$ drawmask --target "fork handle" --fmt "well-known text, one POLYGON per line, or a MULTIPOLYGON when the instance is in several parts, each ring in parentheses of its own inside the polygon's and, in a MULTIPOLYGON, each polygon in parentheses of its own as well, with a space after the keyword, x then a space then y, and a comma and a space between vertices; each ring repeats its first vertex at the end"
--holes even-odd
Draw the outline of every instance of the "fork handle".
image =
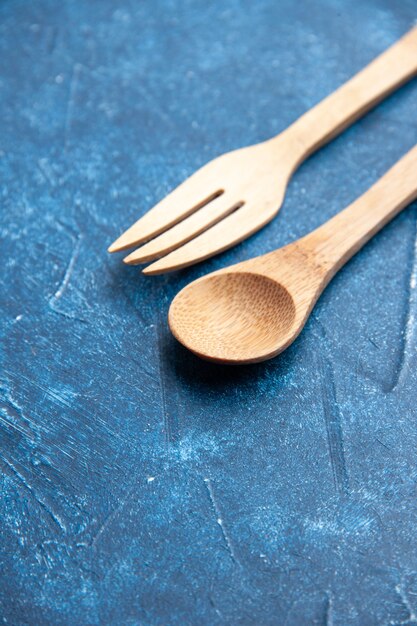
POLYGON ((300 162, 308 156, 341 132, 388 95, 417 74, 417 25, 355 76, 299 118, 288 130, 301 149, 300 162))
POLYGON ((417 145, 403 157, 364 194, 349 206, 327 222, 301 240, 306 248, 312 251, 328 280, 370 239, 385 225, 410 203, 417 198, 417 145))

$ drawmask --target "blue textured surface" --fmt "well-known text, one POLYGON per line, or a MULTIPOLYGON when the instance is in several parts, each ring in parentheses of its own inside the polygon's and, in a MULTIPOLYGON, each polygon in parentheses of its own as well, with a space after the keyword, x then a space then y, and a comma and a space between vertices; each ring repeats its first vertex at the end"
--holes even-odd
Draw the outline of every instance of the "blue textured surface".
POLYGON ((228 0, 212 3, 201 0, 31 2, 4 0, 0 6, 1 337, 0 476, 0 616, 6 625, 297 625, 324 624, 336 626, 414 623, 417 615, 416 488, 417 297, 416 206, 408 208, 349 263, 326 290, 299 340, 281 357, 262 365, 233 369, 202 363, 174 342, 166 326, 168 302, 184 284, 208 271, 278 247, 314 228, 353 200, 417 141, 417 83, 409 84, 301 167, 291 182, 282 212, 274 222, 242 245, 198 267, 165 277, 147 278, 106 254, 106 246, 130 223, 192 171, 216 154, 275 135, 407 31, 416 17, 416 0, 318 1, 314 2, 228 0))

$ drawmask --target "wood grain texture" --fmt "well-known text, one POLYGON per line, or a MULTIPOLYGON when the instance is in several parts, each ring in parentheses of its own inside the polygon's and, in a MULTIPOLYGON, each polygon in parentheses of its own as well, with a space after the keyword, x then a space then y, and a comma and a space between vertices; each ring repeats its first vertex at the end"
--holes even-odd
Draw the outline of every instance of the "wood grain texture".
POLYGON ((248 237, 275 217, 281 207, 289 180, 301 162, 355 121, 371 108, 417 73, 417 27, 415 27, 369 65, 273 139, 217 157, 195 173, 119 237, 109 248, 109 252, 120 251, 151 239, 148 243, 128 255, 124 260, 128 264, 139 264, 164 256, 143 271, 147 274, 157 274, 185 267, 223 251, 248 237))

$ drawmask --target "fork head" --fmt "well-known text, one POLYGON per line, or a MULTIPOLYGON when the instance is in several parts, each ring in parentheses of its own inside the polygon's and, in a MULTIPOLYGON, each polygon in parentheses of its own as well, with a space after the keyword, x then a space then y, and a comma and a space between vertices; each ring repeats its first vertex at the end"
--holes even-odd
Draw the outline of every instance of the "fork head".
POLYGON ((224 154, 208 163, 196 172, 121 235, 109 248, 110 253, 145 243, 123 260, 130 265, 159 259, 143 271, 148 274, 156 274, 178 269, 205 259, 230 247, 248 237, 267 223, 276 215, 281 206, 289 178, 296 164, 286 144, 278 138, 224 154))

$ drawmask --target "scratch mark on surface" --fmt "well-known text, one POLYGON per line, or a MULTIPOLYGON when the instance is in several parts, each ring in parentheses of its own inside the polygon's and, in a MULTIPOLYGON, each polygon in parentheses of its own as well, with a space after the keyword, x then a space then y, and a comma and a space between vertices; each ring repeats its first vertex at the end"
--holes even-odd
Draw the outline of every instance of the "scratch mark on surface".
POLYGON ((55 293, 53 297, 54 300, 57 300, 61 298, 64 292, 68 285, 75 263, 78 256, 81 242, 81 238, 78 237, 75 244, 71 257, 66 270, 62 281, 59 287, 55 293))
MULTIPOLYGON (((56 393, 50 393, 50 388, 24 375, 20 372, 11 372, 6 370, 4 373, 11 379, 18 379, 24 382, 26 386, 38 388, 45 393, 45 397, 52 399, 55 403, 59 397, 58 403, 62 405, 62 394, 57 396, 56 393)), ((97 399, 95 399, 95 405, 97 408, 97 412, 92 412, 95 419, 100 425, 100 427, 105 429, 113 438, 117 438, 123 441, 127 444, 130 442, 130 436, 127 434, 123 434, 114 429, 109 427, 105 419, 100 416, 106 411, 106 406, 97 399)), ((34 416, 38 418, 37 423, 37 429, 40 430, 50 431, 49 427, 39 423, 40 419, 39 416, 34 416)), ((77 414, 85 417, 85 413, 82 408, 80 410, 72 404, 72 409, 77 414)), ((70 446, 74 451, 79 453, 79 449, 73 448, 71 443, 67 440, 66 444, 70 446)))
POLYGON ((71 131, 71 127, 74 111, 76 94, 81 73, 83 66, 76 62, 73 66, 72 74, 69 89, 69 93, 65 120, 64 135, 64 147, 67 148, 69 141, 71 131))
POLYGON ((204 482, 206 486, 211 504, 213 509, 216 516, 216 520, 220 528, 225 542, 229 552, 232 559, 237 565, 241 565, 236 556, 231 540, 227 531, 224 524, 218 504, 215 497, 212 482, 210 478, 204 478, 204 482))
POLYGON ((63 521, 60 516, 55 513, 52 509, 42 498, 38 496, 33 488, 21 472, 19 472, 15 466, 7 459, 3 456, 0 456, 1 459, 4 464, 23 487, 27 490, 43 511, 47 514, 63 533, 66 533, 66 527, 63 521))
POLYGON ((163 420, 166 447, 169 451, 169 445, 171 436, 171 432, 169 416, 167 408, 167 403, 164 372, 162 360, 162 332, 160 323, 158 323, 157 328, 158 341, 159 355, 159 374, 162 404, 163 420))
POLYGON ((387 393, 394 392, 399 385, 403 382, 411 368, 411 355, 413 350, 417 351, 417 345, 413 347, 415 328, 415 313, 417 309, 417 292, 416 288, 417 282, 417 220, 415 221, 414 244, 412 262, 408 290, 407 312, 406 313, 404 326, 405 328, 402 339, 401 346, 401 354, 396 368, 391 386, 386 389, 387 393))
MULTIPOLYGON (((144 327, 148 327, 148 321, 138 306, 136 305, 135 300, 132 294, 132 290, 123 289, 121 295, 125 301, 135 314, 138 318, 140 322, 144 327)), ((119 281, 120 275, 112 270, 111 266, 107 265, 106 269, 110 275, 115 281, 119 281)))
POLYGON ((112 525, 111 524, 118 514, 123 508, 124 503, 122 503, 112 511, 103 522, 94 536, 91 541, 90 546, 94 548, 97 544, 105 530, 112 525))
POLYGON ((327 433, 330 460, 332 469, 333 477, 336 489, 341 494, 346 494, 349 487, 344 452, 341 418, 338 407, 335 389, 334 374, 330 363, 327 359, 321 358, 321 383, 324 415, 327 433))
POLYGON ((3 397, 2 400, 2 404, 0 407, 0 421, 4 423, 8 429, 12 428, 23 435, 27 437, 33 442, 37 439, 31 425, 31 420, 26 417, 21 406, 14 400, 8 387, 4 386, 0 386, 0 391, 3 397))
MULTIPOLYGON (((25 436, 29 436, 25 429, 16 424, 9 421, 2 416, 0 414, 0 422, 4 424, 8 429, 11 428, 15 430, 21 434, 25 436)), ((28 437, 33 441, 34 441, 33 437, 28 437)))
POLYGON ((42 158, 37 161, 37 165, 40 172, 43 177, 49 184, 53 189, 56 185, 56 181, 52 170, 46 158, 42 158))
POLYGON ((330 593, 328 591, 326 595, 327 599, 325 607, 325 620, 324 622, 325 626, 333 626, 334 623, 333 618, 333 600, 330 593))
POLYGON ((104 532, 110 528, 112 524, 121 512, 138 486, 136 480, 134 484, 128 491, 127 494, 115 508, 109 514, 104 520, 98 529, 96 533, 92 538, 89 544, 92 549, 96 547, 98 542, 102 536, 104 532))
POLYGON ((180 433, 180 413, 186 409, 182 403, 181 407, 181 412, 179 406, 178 389, 176 381, 173 375, 172 369, 167 362, 169 347, 169 337, 167 337, 165 329, 166 325, 166 321, 162 318, 162 313, 159 308, 156 327, 158 347, 158 357, 159 379, 161 394, 161 399, 163 418, 163 425, 165 437, 165 443, 166 453, 170 454, 170 446, 178 441, 180 433))
POLYGON ((74 392, 65 392, 61 390, 60 392, 56 391, 52 389, 47 389, 44 394, 49 397, 55 403, 68 408, 72 408, 75 398, 77 398, 78 394, 74 392))
POLYGON ((154 96, 151 92, 148 85, 147 88, 142 90, 141 93, 142 98, 149 104, 150 110, 157 114, 161 121, 165 122, 169 128, 173 128, 174 124, 172 118, 166 113, 161 104, 160 98, 154 96))
POLYGON ((61 282, 57 290, 49 300, 49 305, 52 310, 60 315, 69 319, 77 319, 78 321, 85 322, 85 320, 66 312, 57 307, 57 303, 63 295, 69 284, 74 267, 79 254, 82 238, 80 234, 74 235, 70 234, 73 241, 74 241, 74 245, 70 259, 68 263, 61 282))
POLYGON ((327 339, 330 340, 330 339, 327 335, 326 327, 324 325, 313 309, 313 310, 311 314, 311 318, 314 319, 315 325, 319 332, 318 333, 319 337, 323 339, 327 339))
POLYGON ((412 607, 405 591, 402 580, 401 583, 395 586, 395 590, 401 599, 402 603, 409 613, 409 615, 406 619, 401 621, 395 620, 389 622, 390 626, 394 626, 400 624, 407 624, 411 622, 416 623, 417 621, 417 616, 412 607))
POLYGON ((376 436, 376 441, 387 450, 389 450, 391 449, 378 438, 376 436))
POLYGON ((51 559, 44 546, 42 542, 39 545, 39 555, 37 552, 35 555, 36 560, 37 558, 38 564, 42 562, 45 566, 47 570, 51 569, 53 564, 51 559))
POLYGON ((224 617, 222 613, 215 603, 211 593, 208 596, 210 604, 211 605, 218 616, 220 618, 224 621, 224 617))
POLYGON ((58 28, 55 26, 53 26, 48 29, 48 35, 47 39, 46 48, 48 55, 52 54, 56 46, 58 32, 58 28))

